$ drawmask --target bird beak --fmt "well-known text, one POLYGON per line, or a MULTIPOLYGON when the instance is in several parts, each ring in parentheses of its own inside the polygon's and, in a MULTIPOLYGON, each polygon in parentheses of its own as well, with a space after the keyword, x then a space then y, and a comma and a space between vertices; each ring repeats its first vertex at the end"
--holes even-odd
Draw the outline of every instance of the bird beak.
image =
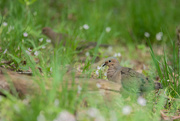
POLYGON ((106 64, 105 62, 102 66, 102 67, 106 66, 106 64))

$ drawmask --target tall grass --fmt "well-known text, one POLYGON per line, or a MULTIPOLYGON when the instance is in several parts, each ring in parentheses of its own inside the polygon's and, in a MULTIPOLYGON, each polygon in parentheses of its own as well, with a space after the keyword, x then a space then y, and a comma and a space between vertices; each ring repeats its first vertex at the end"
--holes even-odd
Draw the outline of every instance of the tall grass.
POLYGON ((179 98, 180 96, 180 92, 179 75, 179 70, 180 66, 179 65, 178 48, 176 45, 177 41, 170 38, 169 38, 171 42, 171 48, 169 45, 168 47, 173 49, 174 50, 170 51, 172 53, 168 58, 167 53, 169 56, 167 49, 164 48, 164 54, 162 58, 158 58, 158 57, 154 52, 151 44, 149 40, 147 41, 149 45, 150 49, 150 52, 155 66, 157 71, 160 78, 160 82, 161 82, 165 90, 167 95, 171 97, 179 98))
MULTIPOLYGON (((47 1, 39 0, 25 0, 2 0, 0 3, 0 18, 3 18, 0 28, 0 42, 1 52, 0 60, 6 61, 10 60, 11 64, 6 66, 18 70, 27 71, 30 67, 33 73, 34 80, 38 85, 40 89, 36 94, 27 96, 23 99, 20 98, 7 93, 7 97, 0 97, 0 109, 1 107, 0 119, 7 121, 45 121, 53 121, 64 109, 73 114, 81 113, 78 118, 84 121, 96 120, 100 121, 107 120, 115 121, 120 120, 134 121, 145 120, 160 120, 160 110, 163 109, 165 100, 163 94, 165 93, 159 92, 160 96, 155 95, 154 92, 149 92, 149 94, 145 95, 146 103, 145 107, 139 104, 136 97, 126 96, 129 98, 123 98, 120 93, 115 94, 111 97, 104 97, 99 92, 86 90, 87 85, 83 86, 80 95, 78 92, 78 85, 74 82, 75 77, 73 72, 67 75, 66 74, 68 69, 67 66, 71 66, 77 61, 79 61, 79 53, 76 49, 77 45, 81 44, 78 39, 79 38, 87 41, 95 41, 99 44, 89 52, 93 59, 87 57, 83 71, 85 73, 91 73, 92 69, 88 68, 94 63, 99 51, 99 46, 102 43, 117 44, 120 48, 124 43, 131 47, 135 40, 140 43, 143 42, 143 34, 147 31, 152 35, 151 42, 155 41, 155 34, 160 31, 162 26, 166 26, 173 30, 179 19, 179 7, 172 7, 180 4, 178 1, 162 1, 148 0, 148 7, 146 2, 141 0, 135 1, 115 0, 111 1, 107 0, 101 0, 95 1, 91 0, 87 1, 81 0, 77 1, 71 0, 45 0, 47 1), (46 37, 41 34, 41 29, 46 26, 50 26, 56 31, 70 35, 72 38, 68 40, 66 46, 61 46, 54 49, 50 44, 46 42, 46 37), (89 109, 94 108, 99 112, 96 117, 91 116, 89 109), (126 106, 131 107, 128 114, 123 112, 123 111, 126 106), (89 30, 80 29, 85 24, 89 24, 89 30), (69 13, 75 16, 74 20, 68 19, 69 13), (110 27, 112 30, 108 33, 105 31, 106 27, 110 27), (130 36, 131 30, 135 39, 130 36), (3 22, 7 22, 7 26, 3 26, 3 22), (162 13, 164 9, 168 13, 166 14, 162 13), (27 38, 22 34, 28 33, 27 38), (32 50, 29 55, 28 47, 32 50), (40 73, 37 68, 41 69, 43 73, 40 73), (40 38, 44 38, 42 42, 39 41, 40 38), (73 83, 69 85, 69 80, 73 83), (21 63, 25 60, 26 64, 21 63), (45 45, 45 49, 41 48, 45 45), (38 55, 34 54, 38 51, 38 55), (36 61, 38 58, 38 64, 36 61), (85 114, 80 112, 86 112, 85 114)), ((178 80, 173 69, 179 69, 176 52, 175 43, 172 43, 173 49, 173 59, 174 65, 173 67, 168 65, 168 58, 165 54, 162 63, 156 57, 151 46, 151 54, 162 83, 165 89, 166 93, 174 97, 178 97, 179 90, 179 86, 175 84, 178 80), (172 79, 175 83, 173 84, 172 79)), ((173 105, 179 108, 179 103, 173 105)), ((171 109, 175 112, 176 109, 171 109)), ((2 62, 0 65, 4 65, 2 62)), ((87 79, 82 81, 87 81, 87 79)))

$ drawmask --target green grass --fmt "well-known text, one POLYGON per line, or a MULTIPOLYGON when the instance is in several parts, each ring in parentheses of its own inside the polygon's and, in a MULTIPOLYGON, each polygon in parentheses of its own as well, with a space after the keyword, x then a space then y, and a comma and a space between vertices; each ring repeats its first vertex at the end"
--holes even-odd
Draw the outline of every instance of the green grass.
MULTIPOLYGON (((42 116, 48 121, 54 120, 60 112, 66 110, 72 114, 80 113, 79 119, 83 121, 90 121, 99 118, 109 121, 123 120, 128 121, 151 120, 155 121, 161 119, 160 110, 164 109, 168 110, 168 115, 177 115, 177 111, 180 107, 178 98, 180 94, 180 86, 175 83, 179 81, 179 59, 177 55, 177 50, 175 42, 175 29, 180 19, 180 7, 179 9, 180 2, 176 0, 168 1, 170 0, 132 0, 128 1, 124 0, 56 0, 0 0, 0 7, 0 61, 10 61, 10 64, 6 64, 0 63, 0 66, 13 69, 14 71, 21 70, 25 71, 31 69, 33 73, 34 81, 41 88, 36 94, 27 96, 21 99, 17 96, 13 96, 7 92, 7 97, 0 97, 0 110, 1 108, 0 120, 7 121, 35 121, 40 116, 42 119, 37 121, 44 121, 42 116), (77 94, 77 84, 73 83, 69 89, 63 82, 65 78, 66 72, 68 70, 67 66, 74 67, 81 65, 83 68, 83 73, 89 76, 97 70, 91 67, 96 63, 96 57, 103 59, 110 56, 113 56, 115 52, 121 52, 125 58, 121 58, 121 64, 125 66, 132 66, 129 60, 133 59, 140 60, 144 59, 139 56, 139 52, 135 53, 137 48, 146 54, 146 40, 149 40, 150 51, 152 58, 147 63, 155 62, 151 68, 153 71, 145 73, 153 78, 158 75, 162 84, 164 89, 156 93, 152 91, 144 95, 146 102, 146 106, 139 105, 137 99, 138 95, 122 97, 120 94, 106 99, 96 91, 87 91, 86 86, 88 85, 83 85, 81 93, 77 94), (41 29, 46 26, 48 26, 59 32, 67 34, 72 38, 67 40, 67 44, 54 49, 51 44, 46 42, 47 37, 41 34, 41 29), (91 57, 87 57, 83 63, 79 58, 86 57, 84 50, 82 55, 75 48, 82 43, 78 40, 97 41, 98 46, 88 51, 91 57), (160 46, 167 44, 168 49, 164 49, 164 56, 157 56, 150 43, 160 46), (109 54, 106 50, 99 48, 99 44, 108 44, 113 45, 113 52, 109 54), (94 117, 89 116, 90 114, 80 112, 88 112, 89 108, 94 108, 100 112, 94 117), (127 115, 123 114, 123 107, 130 106, 132 111, 127 115), (163 37, 161 41, 156 41, 156 33, 163 31, 163 37), (89 26, 89 30, 80 29, 85 23, 89 26), (146 32, 150 33, 150 37, 146 38, 143 34, 146 32), (32 51, 30 56, 27 52, 29 47, 32 51), (110 33, 106 32, 107 27, 111 28, 110 33), (25 32, 29 34, 27 37, 22 36, 25 32), (72 19, 67 18, 69 15, 73 15, 72 19), (42 75, 37 68, 41 69, 43 73, 42 75), (9 25, 3 26, 5 21, 9 25), (42 42, 39 41, 40 38, 44 38, 42 42), (33 53, 39 52, 37 56, 33 53), (87 106, 82 105, 87 102, 87 106), (41 48, 45 45, 45 49, 41 48), (48 85, 49 89, 45 89, 48 85), (61 92, 58 88, 62 88, 61 92), (173 46, 169 47, 170 43, 173 46), (107 100, 112 98, 112 101, 107 100), (58 105, 53 103, 58 102, 58 105), (158 74, 154 71, 157 70, 158 74), (127 54, 127 49, 129 54, 127 54), (175 100, 171 98, 176 98, 175 100)), ((72 78, 72 83, 76 79, 73 72, 67 76, 72 78)), ((101 75, 96 78, 104 78, 103 70, 101 75)))
POLYGON ((167 95, 171 97, 180 98, 180 91, 179 76, 179 71, 180 67, 179 64, 178 47, 175 46, 175 45, 177 41, 170 40, 171 42, 171 48, 173 48, 172 54, 171 54, 168 58, 166 49, 164 47, 164 53, 163 57, 159 58, 156 56, 152 48, 151 44, 148 39, 148 41, 150 48, 151 55, 153 59, 153 61, 159 76, 161 80, 161 82, 166 91, 167 95), (168 64, 168 62, 171 62, 171 64, 168 64))

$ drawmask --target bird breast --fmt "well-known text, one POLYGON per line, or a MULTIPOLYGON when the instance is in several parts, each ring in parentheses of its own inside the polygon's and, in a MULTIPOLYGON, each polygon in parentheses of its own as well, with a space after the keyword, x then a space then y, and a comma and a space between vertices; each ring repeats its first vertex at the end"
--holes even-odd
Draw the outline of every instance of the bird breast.
POLYGON ((119 69, 114 68, 116 67, 110 66, 107 72, 107 77, 109 81, 119 82, 117 83, 119 83, 121 79, 121 75, 118 70, 119 69))

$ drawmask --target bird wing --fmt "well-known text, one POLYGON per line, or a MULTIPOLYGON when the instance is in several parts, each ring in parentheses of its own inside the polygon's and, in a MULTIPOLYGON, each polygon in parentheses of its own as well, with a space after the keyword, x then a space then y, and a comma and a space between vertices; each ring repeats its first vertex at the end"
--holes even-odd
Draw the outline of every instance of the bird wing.
POLYGON ((124 67, 122 67, 120 68, 121 72, 121 80, 123 87, 129 90, 129 89, 134 90, 137 92, 138 91, 142 91, 146 90, 148 89, 146 88, 151 86, 150 82, 143 74, 139 73, 134 70, 130 68, 124 67))

